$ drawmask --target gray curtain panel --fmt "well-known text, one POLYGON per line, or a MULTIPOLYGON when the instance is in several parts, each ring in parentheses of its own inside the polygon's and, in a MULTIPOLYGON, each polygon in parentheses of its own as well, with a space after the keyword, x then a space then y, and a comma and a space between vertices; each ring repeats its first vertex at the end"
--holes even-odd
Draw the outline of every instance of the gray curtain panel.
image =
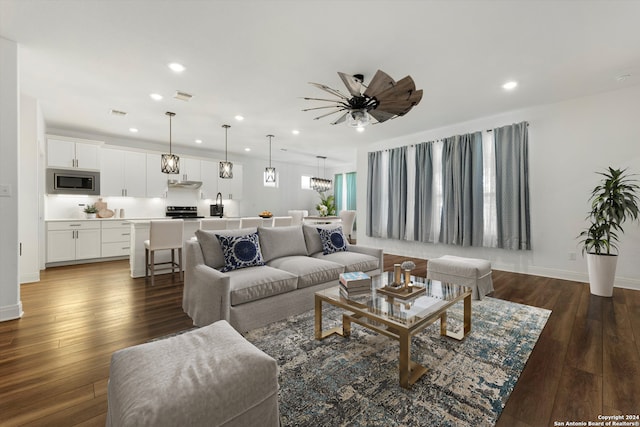
POLYGON ((483 184, 482 139, 480 131, 472 134, 459 135, 443 139, 442 167, 443 189, 443 201, 440 236, 441 243, 465 246, 482 246, 483 240, 483 184))
POLYGON ((389 163, 388 180, 389 184, 387 236, 394 239, 405 239, 407 195, 407 146, 389 149, 389 163))
POLYGON ((516 250, 531 250, 530 227, 530 216, 528 174, 528 122, 523 122, 494 129, 496 169, 496 196, 497 218, 497 246, 500 248, 516 250))
POLYGON ((370 237, 381 237, 381 214, 380 210, 382 205, 380 198, 381 196, 382 180, 385 176, 382 171, 382 151, 376 152, 368 152, 367 195, 366 235, 370 237))
POLYGON ((414 240, 428 243, 432 225, 433 195, 433 142, 424 142, 416 145, 415 156, 415 163, 416 167, 415 178, 415 203, 414 226, 414 240))

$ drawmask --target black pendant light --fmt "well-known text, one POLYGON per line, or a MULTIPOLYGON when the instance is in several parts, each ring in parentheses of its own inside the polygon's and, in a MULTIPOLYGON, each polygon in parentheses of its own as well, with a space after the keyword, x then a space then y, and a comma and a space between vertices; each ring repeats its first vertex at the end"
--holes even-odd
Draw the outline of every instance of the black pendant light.
POLYGON ((170 124, 169 141, 170 145, 170 149, 168 154, 161 154, 161 172, 168 174, 179 174, 179 156, 172 154, 172 137, 171 120, 175 113, 171 112, 164 113, 169 116, 170 124))
POLYGON ((276 180, 276 170, 273 166, 272 168, 271 159, 272 147, 272 143, 271 139, 275 136, 273 135, 266 135, 269 139, 269 166, 265 168, 265 181, 269 183, 274 183, 276 180))
POLYGON ((225 129, 225 161, 221 161, 219 164, 219 177, 225 179, 229 179, 233 178, 233 164, 228 161, 227 140, 227 135, 228 129, 230 125, 225 124, 221 126, 225 129))

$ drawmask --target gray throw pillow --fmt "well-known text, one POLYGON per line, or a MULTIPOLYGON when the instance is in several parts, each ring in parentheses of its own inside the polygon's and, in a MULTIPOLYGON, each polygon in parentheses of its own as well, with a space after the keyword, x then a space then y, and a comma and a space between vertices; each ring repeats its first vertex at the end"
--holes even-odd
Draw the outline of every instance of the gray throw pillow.
POLYGON ((319 234, 318 229, 333 230, 337 228, 341 228, 341 225, 337 224, 333 224, 317 225, 303 225, 303 232, 306 244, 308 254, 311 255, 323 251, 322 241, 319 234))
POLYGON ((304 236, 300 225, 295 226, 275 227, 259 227, 258 232, 262 253, 265 263, 274 259, 289 256, 299 255, 304 256, 308 255, 304 236))

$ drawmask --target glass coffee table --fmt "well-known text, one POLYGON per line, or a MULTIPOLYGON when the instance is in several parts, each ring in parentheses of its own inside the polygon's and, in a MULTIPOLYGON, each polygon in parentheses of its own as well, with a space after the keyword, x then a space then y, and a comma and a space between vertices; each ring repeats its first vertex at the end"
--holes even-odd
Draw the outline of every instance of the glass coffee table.
POLYGON ((399 341, 400 345, 399 358, 399 367, 400 385, 405 388, 410 388, 428 369, 411 359, 410 351, 411 345, 411 337, 439 319, 441 335, 461 340, 471 331, 471 289, 463 286, 411 276, 412 286, 424 287, 425 291, 414 297, 398 297, 380 293, 379 289, 393 282, 393 272, 384 272, 380 276, 372 277, 372 290, 362 295, 345 297, 341 294, 339 285, 315 293, 315 339, 320 340, 334 334, 349 338, 351 331, 351 323, 356 323, 381 334, 399 341), (342 316, 342 325, 324 331, 322 325, 322 302, 327 303, 345 310, 342 316), (456 333, 447 331, 447 309, 462 300, 464 305, 463 329, 456 333))

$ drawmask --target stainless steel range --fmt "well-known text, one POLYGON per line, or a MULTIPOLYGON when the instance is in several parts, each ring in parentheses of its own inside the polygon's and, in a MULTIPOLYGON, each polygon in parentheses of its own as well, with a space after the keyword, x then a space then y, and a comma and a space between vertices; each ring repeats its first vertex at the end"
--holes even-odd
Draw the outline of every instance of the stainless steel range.
POLYGON ((198 216, 197 210, 197 206, 166 206, 166 217, 177 219, 190 219, 205 218, 202 216, 198 216))

